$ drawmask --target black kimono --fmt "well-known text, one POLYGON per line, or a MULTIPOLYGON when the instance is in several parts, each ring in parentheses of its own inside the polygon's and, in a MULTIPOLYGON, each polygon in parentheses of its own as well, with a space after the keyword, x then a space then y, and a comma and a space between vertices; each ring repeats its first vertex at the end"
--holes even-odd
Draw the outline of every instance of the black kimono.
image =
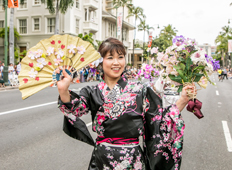
POLYGON ((64 132, 70 136, 94 146, 93 152, 89 167, 90 170, 122 170, 126 169, 139 170, 145 169, 158 170, 176 170, 180 169, 182 153, 184 125, 181 115, 176 105, 172 105, 166 108, 162 108, 162 102, 160 98, 150 87, 146 87, 142 84, 138 82, 128 82, 123 75, 115 86, 111 91, 102 78, 98 85, 91 87, 87 86, 81 90, 79 96, 70 90, 71 103, 64 103, 59 99, 58 103, 61 111, 65 114, 64 123, 64 132), (92 130, 97 133, 97 138, 95 143, 84 122, 79 117, 90 112, 91 110, 92 122, 92 130), (144 140, 144 149, 142 150, 139 144, 139 136, 143 136, 144 140))

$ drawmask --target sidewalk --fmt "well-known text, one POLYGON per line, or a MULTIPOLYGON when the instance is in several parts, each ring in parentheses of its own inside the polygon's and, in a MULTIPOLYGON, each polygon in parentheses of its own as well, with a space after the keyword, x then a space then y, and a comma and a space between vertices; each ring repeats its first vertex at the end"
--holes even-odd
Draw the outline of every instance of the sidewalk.
POLYGON ((18 86, 6 86, 4 87, 0 87, 0 91, 5 91, 14 89, 18 89, 18 86))

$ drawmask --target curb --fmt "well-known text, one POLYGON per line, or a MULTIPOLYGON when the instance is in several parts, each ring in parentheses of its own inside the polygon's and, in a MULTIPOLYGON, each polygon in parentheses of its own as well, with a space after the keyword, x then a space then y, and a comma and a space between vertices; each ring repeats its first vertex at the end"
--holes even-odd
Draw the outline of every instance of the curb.
POLYGON ((5 91, 14 89, 18 89, 18 86, 8 86, 4 87, 2 87, 1 86, 0 91, 5 91))

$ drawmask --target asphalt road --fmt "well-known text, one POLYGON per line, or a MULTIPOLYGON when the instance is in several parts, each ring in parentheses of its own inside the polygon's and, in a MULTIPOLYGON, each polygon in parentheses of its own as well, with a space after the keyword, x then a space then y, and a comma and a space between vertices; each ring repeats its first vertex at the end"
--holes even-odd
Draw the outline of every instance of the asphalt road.
MULTIPOLYGON (((63 115, 59 110, 56 103, 58 94, 57 89, 53 87, 49 87, 25 100, 21 100, 21 94, 18 90, 0 91, 0 170, 86 170, 88 166, 93 147, 68 137, 62 130, 63 115)), ((205 117, 199 121, 192 113, 185 111, 182 112, 186 125, 184 140, 184 147, 182 165, 181 170, 232 170, 232 152, 228 152, 228 146, 225 137, 222 121, 226 121, 231 135, 232 135, 232 80, 225 80, 219 83, 216 75, 214 75, 216 86, 209 85, 206 90, 199 91, 198 95, 198 99, 203 102, 203 106, 202 111, 205 117)), ((82 87, 87 85, 96 84, 95 82, 71 85, 70 89, 77 91, 82 87)), ((82 118, 88 124, 91 120, 90 115, 87 115, 82 118)), ((97 136, 92 133, 93 139, 97 136)), ((88 126, 90 131, 92 126, 88 126)))

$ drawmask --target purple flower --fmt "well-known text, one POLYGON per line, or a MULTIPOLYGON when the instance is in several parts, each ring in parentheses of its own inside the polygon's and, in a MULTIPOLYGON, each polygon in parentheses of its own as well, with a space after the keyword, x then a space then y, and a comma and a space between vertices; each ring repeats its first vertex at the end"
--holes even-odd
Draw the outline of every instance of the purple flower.
POLYGON ((221 68, 220 67, 219 61, 215 60, 217 59, 212 59, 211 62, 213 66, 213 70, 216 71, 221 68))
POLYGON ((144 78, 149 79, 150 77, 150 75, 146 74, 145 73, 144 78))
POLYGON ((185 42, 186 38, 185 40, 184 36, 180 35, 181 36, 176 36, 173 40, 173 44, 177 43, 176 44, 177 46, 181 45, 185 42))
POLYGON ((205 59, 206 57, 207 62, 212 61, 214 59, 212 57, 207 55, 206 53, 205 55, 205 59))

